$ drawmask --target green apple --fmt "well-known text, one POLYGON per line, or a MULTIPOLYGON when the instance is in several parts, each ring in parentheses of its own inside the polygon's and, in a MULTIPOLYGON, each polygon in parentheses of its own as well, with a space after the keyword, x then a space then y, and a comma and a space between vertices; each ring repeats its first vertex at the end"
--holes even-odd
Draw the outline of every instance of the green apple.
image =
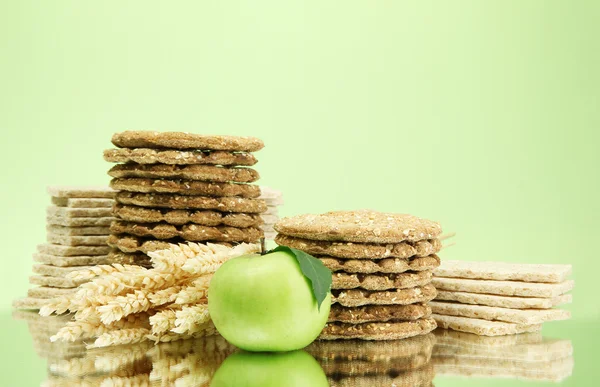
POLYGON ((215 374, 210 385, 212 387, 234 386, 245 387, 268 387, 272 386, 301 387, 309 386, 314 387, 329 386, 325 373, 317 361, 310 355, 303 350, 280 353, 256 353, 242 352, 231 355, 225 360, 215 374))
POLYGON ((208 304, 210 314, 216 328, 225 339, 236 346, 248 351, 290 351, 303 348, 315 340, 327 322, 332 296, 328 292, 319 309, 311 287, 311 283, 303 274, 297 260, 290 252, 277 251, 261 255, 248 255, 234 258, 224 263, 216 272, 211 281, 208 292, 208 304))

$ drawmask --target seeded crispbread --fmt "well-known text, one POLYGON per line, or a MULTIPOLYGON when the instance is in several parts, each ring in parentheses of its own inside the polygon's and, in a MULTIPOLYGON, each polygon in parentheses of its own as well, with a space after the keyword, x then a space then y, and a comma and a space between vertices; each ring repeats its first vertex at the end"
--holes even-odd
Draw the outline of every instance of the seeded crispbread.
POLYGON ((48 186, 47 189, 48 194, 52 197, 71 198, 110 198, 114 197, 115 191, 108 187, 104 186, 48 186))
POLYGON ((418 241, 420 242, 402 242, 394 244, 386 244, 364 243, 319 241, 292 237, 283 234, 279 234, 275 240, 277 244, 286 246, 302 250, 314 255, 325 255, 333 257, 352 259, 370 259, 395 258, 407 258, 415 256, 422 257, 428 256, 437 253, 441 248, 441 242, 437 239, 418 241))
POLYGON ((12 302, 12 307, 16 309, 33 310, 38 310, 45 305, 49 303, 49 299, 38 298, 32 297, 27 297, 23 298, 17 299, 12 302))
POLYGON ((428 318, 431 314, 431 310, 427 304, 417 303, 416 304, 400 305, 369 305, 357 307, 344 307, 338 304, 332 304, 328 321, 336 321, 354 324, 370 322, 386 322, 392 320, 399 321, 414 320, 422 318, 428 318))
POLYGON ((433 313, 431 317, 437 321, 439 327, 446 329, 450 329, 486 336, 494 336, 512 334, 516 334, 528 332, 535 332, 541 330, 541 324, 529 324, 531 325, 509 323, 497 321, 491 321, 480 319, 442 315, 433 313))
POLYGON ((257 242, 263 235, 262 230, 256 227, 238 228, 226 226, 221 226, 213 227, 194 224, 189 224, 181 226, 176 226, 165 223, 142 224, 117 220, 112 223, 111 228, 111 232, 115 234, 127 234, 142 237, 152 237, 163 240, 180 237, 188 241, 214 241, 237 242, 257 242))
POLYGON ((47 235, 47 242, 57 244, 68 246, 99 246, 106 245, 107 235, 97 236, 74 236, 60 235, 49 232, 47 235))
POLYGON ((437 289, 449 291, 453 291, 511 296, 550 298, 564 294, 573 289, 575 281, 569 280, 558 283, 538 283, 513 281, 480 280, 457 278, 433 277, 433 283, 437 289))
POLYGON ((394 274, 362 274, 339 272, 333 273, 332 280, 332 289, 347 289, 360 288, 368 290, 384 290, 396 288, 408 288, 425 285, 431 283, 432 275, 432 271, 422 271, 418 272, 409 272, 394 274))
POLYGON ((34 260, 41 263, 49 265, 65 267, 66 266, 79 266, 94 265, 109 264, 108 255, 88 256, 59 256, 50 254, 38 253, 34 253, 33 256, 34 260))
POLYGON ((52 216, 47 216, 46 220, 49 225, 53 225, 67 227, 104 227, 109 226, 114 219, 113 217, 80 217, 72 218, 74 217, 52 216))
POLYGON ((112 216, 112 208, 74 208, 53 206, 49 206, 47 209, 47 216, 50 217, 76 218, 81 217, 108 217, 112 216))
POLYGON ((102 226, 76 227, 72 227, 53 225, 50 224, 46 226, 47 232, 55 235, 70 236, 101 236, 108 235, 110 232, 109 227, 102 226))
POLYGON ((533 324, 539 324, 547 321, 564 320, 570 318, 570 312, 562 309, 514 309, 495 307, 480 305, 475 305, 436 301, 431 301, 430 305, 434 313, 445 315, 484 319, 494 321, 501 321, 513 323, 530 325, 533 324))
POLYGON ((44 299, 59 297, 60 296, 72 294, 76 292, 76 288, 58 288, 42 286, 32 288, 28 289, 28 296, 30 297, 44 299))
POLYGON ((135 178, 118 178, 111 181, 110 185, 117 190, 122 191, 145 193, 168 193, 190 196, 195 196, 202 195, 207 196, 230 197, 235 197, 258 198, 260 191, 257 185, 230 183, 222 183, 206 181, 176 180, 157 179, 135 178))
POLYGON ((134 162, 141 164, 157 164, 155 163, 178 165, 196 164, 213 165, 236 165, 251 166, 257 163, 257 159, 251 153, 243 152, 214 151, 206 150, 184 150, 137 148, 133 149, 125 148, 119 148, 117 149, 108 149, 104 151, 104 159, 109 162, 118 163, 134 162))
POLYGON ((257 138, 246 136, 207 135, 183 132, 130 131, 123 131, 125 132, 115 133, 112 137, 112 142, 115 146, 123 148, 160 148, 182 149, 238 151, 242 151, 251 152, 261 150, 264 146, 264 142, 257 138))
POLYGON ((74 280, 67 278, 49 276, 37 275, 35 276, 30 276, 29 279, 30 284, 50 287, 67 288, 74 288, 87 281, 78 280, 74 280))
POLYGON ((59 207, 78 208, 111 208, 115 201, 111 198, 74 198, 52 197, 51 200, 52 204, 59 207))
POLYGON ((360 210, 356 211, 335 211, 317 215, 313 214, 305 214, 281 219, 275 226, 275 230, 282 234, 295 237, 314 240, 341 241, 367 243, 399 243, 405 241, 414 242, 429 239, 436 239, 441 233, 441 227, 438 223, 406 214, 384 213, 368 210, 360 210))
POLYGON ((116 178, 146 178, 151 180, 164 178, 174 180, 197 181, 251 183, 257 181, 260 177, 259 173, 254 169, 245 167, 229 167, 205 165, 178 165, 156 164, 146 164, 129 163, 125 164, 118 164, 112 167, 108 172, 109 176, 116 178))
POLYGON ((108 260, 111 264, 115 263, 137 265, 147 267, 151 267, 152 264, 149 256, 143 253, 138 252, 132 253, 126 253, 119 250, 115 249, 108 254, 108 260))
POLYGON ((91 269, 93 266, 83 266, 65 267, 55 266, 43 264, 34 264, 33 267, 33 272, 37 274, 50 276, 57 277, 65 277, 69 274, 80 270, 84 270, 91 269))
POLYGON ((344 271, 348 273, 362 273, 366 274, 377 273, 400 273, 408 271, 415 271, 432 270, 439 266, 440 260, 437 255, 432 255, 427 257, 419 257, 410 259, 396 258, 390 258, 373 261, 364 259, 343 259, 331 257, 317 256, 326 267, 335 272, 340 271, 344 271))
POLYGON ((54 244, 49 244, 47 243, 36 246, 39 253, 58 256, 63 256, 102 255, 106 255, 111 249, 107 246, 65 246, 54 244))
POLYGON ((432 319, 427 318, 413 321, 357 324, 350 324, 333 322, 327 323, 320 335, 318 339, 325 340, 348 339, 377 340, 396 340, 429 333, 436 328, 436 322, 432 319))
MULTIPOLYGON (((142 253, 146 254, 152 251, 167 249, 173 244, 184 243, 185 241, 179 238, 161 241, 154 240, 150 240, 129 235, 111 235, 108 240, 108 245, 125 253, 142 253)), ((231 243, 218 241, 207 241, 215 244, 219 244, 229 246, 233 245, 231 243)))
POLYGON ((198 209, 217 210, 223 212, 231 212, 260 213, 266 211, 266 205, 262 200, 236 197, 216 197, 194 196, 186 196, 171 194, 154 194, 123 192, 119 192, 116 196, 117 202, 127 205, 132 205, 146 207, 180 209, 198 209))
POLYGON ((370 291, 362 289, 336 290, 332 290, 332 303, 338 303, 343 306, 348 307, 354 307, 366 305, 404 305, 416 303, 427 302, 435 298, 436 294, 436 289, 430 284, 424 286, 404 289, 398 289, 394 291, 370 291))
POLYGON ((532 282, 557 283, 565 281, 572 271, 572 265, 538 264, 519 264, 500 262, 475 262, 444 260, 441 266, 436 270, 434 274, 440 277, 463 278, 478 279, 501 280, 532 282))
POLYGON ((193 223, 208 226, 217 226, 221 225, 241 228, 246 227, 259 226, 262 222, 260 214, 232 213, 224 213, 216 211, 202 210, 182 210, 160 209, 149 208, 117 204, 114 208, 114 214, 119 218, 126 221, 141 223, 153 223, 164 222, 175 225, 183 225, 189 223, 193 223))
POLYGON ((465 304, 485 305, 504 308, 523 309, 548 309, 562 304, 569 303, 573 300, 571 294, 566 294, 551 298, 516 297, 462 292, 452 292, 439 290, 436 300, 441 301, 453 301, 465 304))

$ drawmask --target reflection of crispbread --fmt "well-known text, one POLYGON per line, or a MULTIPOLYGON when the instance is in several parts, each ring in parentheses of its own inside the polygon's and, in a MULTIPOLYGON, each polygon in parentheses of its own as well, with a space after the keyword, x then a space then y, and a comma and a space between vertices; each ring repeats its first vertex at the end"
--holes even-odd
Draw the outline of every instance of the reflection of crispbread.
POLYGON ((70 198, 52 197, 51 200, 52 204, 60 207, 81 208, 111 208, 114 202, 112 198, 70 198))
POLYGON ((111 249, 107 246, 65 246, 53 244, 42 244, 37 246, 38 252, 44 254, 60 256, 66 256, 99 255, 106 255, 111 249))
POLYGON ((47 209, 47 216, 50 217, 76 218, 81 217, 108 217, 112 216, 112 212, 111 208, 74 208, 53 206, 49 206, 47 209))
POLYGON ((219 150, 232 151, 242 151, 251 152, 260 150, 264 147, 264 143, 259 139, 254 137, 240 136, 212 135, 206 135, 182 132, 129 131, 115 133, 112 137, 112 142, 115 146, 125 148, 148 148, 197 149, 219 150))
POLYGON ((438 239, 424 240, 417 242, 402 242, 394 244, 386 244, 364 243, 340 242, 320 241, 303 239, 280 234, 276 238, 276 243, 282 245, 302 250, 314 255, 324 255, 343 258, 354 259, 375 259, 396 257, 399 258, 407 258, 415 256, 422 257, 428 256, 436 253, 441 249, 441 244, 438 239))
POLYGON ((69 186, 48 186, 47 189, 48 194, 53 197, 74 198, 112 198, 115 192, 108 187, 98 186, 79 187, 69 186))
POLYGON ((333 274, 332 289, 347 289, 360 288, 368 290, 384 290, 396 288, 409 288, 419 286, 423 286, 431 282, 432 275, 432 271, 422 271, 420 272, 408 272, 396 274, 353 274, 342 272, 337 272, 333 274))
POLYGON ((30 276, 29 279, 31 284, 43 286, 63 288, 74 288, 87 281, 82 281, 59 277, 47 276, 43 276, 39 275, 37 276, 30 276))
POLYGON ((95 265, 108 264, 109 262, 107 255, 89 256, 59 256, 50 254, 36 253, 33 256, 34 260, 41 263, 49 265, 58 266, 76 266, 95 265))
POLYGON ((213 227, 194 224, 189 224, 181 226, 176 226, 165 223, 147 224, 143 224, 121 221, 117 220, 111 224, 111 232, 118 234, 128 234, 140 237, 153 237, 159 239, 168 239, 180 237, 188 241, 215 241, 238 242, 257 242, 263 235, 262 230, 254 227, 242 228, 238 228, 226 226, 221 226, 213 227))
POLYGON ((435 374, 433 365, 430 361, 428 364, 416 370, 400 372, 395 371, 393 365, 389 372, 381 374, 374 374, 354 376, 334 374, 327 376, 331 387, 363 387, 382 386, 405 387, 432 387, 435 374))
POLYGON ((452 345, 467 347, 473 347, 482 348, 485 350, 497 350, 500 352, 508 351, 508 348, 512 348, 516 346, 522 346, 529 347, 534 344, 541 344, 545 339, 538 330, 538 332, 523 333, 516 335, 492 336, 480 336, 475 334, 445 329, 437 329, 434 333, 436 336, 437 342, 452 345))
POLYGON ((133 162, 141 164, 153 164, 158 163, 179 165, 194 164, 217 165, 238 165, 251 166, 257 163, 256 159, 251 153, 241 152, 192 150, 184 151, 180 150, 139 148, 133 149, 124 148, 120 149, 109 149, 104 151, 104 159, 109 162, 118 163, 133 162))
POLYGON ((323 264, 331 270, 335 272, 340 271, 344 271, 348 273, 362 273, 366 274, 375 273, 402 273, 408 271, 415 271, 432 270, 439 266, 440 262, 439 256, 432 255, 431 256, 411 259, 391 258, 383 259, 375 261, 362 259, 355 260, 349 259, 342 259, 330 257, 319 257, 323 264))
MULTIPOLYGON (((108 241, 108 245, 121 251, 127 253, 133 253, 140 252, 146 254, 149 252, 159 250, 168 249, 171 244, 176 244, 184 241, 181 239, 177 239, 164 241, 150 240, 128 235, 110 235, 108 241)), ((212 241, 208 241, 216 244, 227 245, 232 245, 226 242, 212 241)))
POLYGON ((153 223, 164 222, 175 225, 181 225, 189 223, 194 223, 207 226, 217 226, 222 225, 241 228, 246 227, 257 226, 261 224, 261 217, 257 214, 231 213, 223 213, 216 211, 206 211, 158 209, 132 206, 126 206, 118 204, 114 208, 114 215, 123 220, 141 223, 153 223))
POLYGON ((431 358, 431 349, 427 352, 423 352, 415 355, 395 358, 391 362, 386 359, 366 360, 358 358, 351 361, 341 361, 336 359, 335 361, 321 361, 321 365, 326 374, 355 375, 366 375, 373 374, 378 375, 390 373, 397 373, 416 370, 428 364, 431 358))
POLYGON ((76 271, 81 270, 91 269, 91 266, 84 266, 64 267, 56 266, 41 264, 34 264, 33 267, 33 272, 37 274, 50 276, 57 277, 65 277, 69 274, 76 271))
POLYGON ((38 286, 40 287, 36 287, 28 289, 28 296, 36 298, 45 299, 52 298, 75 293, 76 288, 58 288, 42 286, 38 286))
POLYGON ((89 227, 69 227, 54 225, 47 225, 46 228, 47 232, 55 235, 72 236, 83 236, 104 235, 104 236, 109 234, 109 227, 100 226, 96 227, 91 226, 89 227))
POLYGON ((53 225, 68 227, 96 227, 109 226, 114 219, 113 217, 80 217, 74 218, 58 216, 47 216, 46 220, 48 224, 53 225))
POLYGON ((520 324, 539 324, 547 321, 562 320, 570 318, 570 312, 560 309, 514 309, 456 303, 452 302, 434 301, 430 303, 433 313, 446 315, 485 319, 486 320, 501 321, 520 324))
POLYGON ((142 164, 128 163, 126 164, 118 164, 112 167, 108 172, 109 176, 116 178, 139 178, 156 179, 163 178, 176 180, 180 179, 190 181, 231 182, 246 183, 250 183, 258 180, 260 176, 258 172, 252 168, 240 167, 225 167, 205 165, 176 165, 154 164, 142 164))
POLYGON ((120 191, 147 193, 171 193, 191 196, 196 195, 227 197, 237 197, 256 198, 260 195, 259 187, 255 185, 231 183, 224 183, 204 181, 178 180, 152 179, 138 178, 119 178, 111 180, 110 186, 120 191))
POLYGON ((193 196, 186 196, 171 194, 154 194, 119 192, 116 196, 117 202, 128 205, 135 205, 145 207, 153 207, 177 209, 200 209, 217 210, 223 212, 236 212, 259 213, 266 211, 266 205, 262 200, 234 197, 215 197, 193 196))
POLYGON ((480 319, 433 314, 432 316, 436 321, 440 327, 447 329, 451 329, 464 332, 472 333, 485 336, 493 336, 531 332, 535 332, 541 330, 541 324, 533 324, 529 325, 508 323, 496 321, 489 321, 480 319))
POLYGON ((74 236, 60 235, 49 232, 47 235, 47 242, 52 243, 69 246, 100 246, 106 244, 107 237, 106 235, 100 236, 101 235, 93 236, 74 236))
POLYGON ((357 338, 365 340, 393 340, 405 338, 428 333, 437 327, 434 319, 421 319, 414 321, 373 323, 357 324, 333 323, 327 323, 319 338, 325 340, 348 339, 353 339, 357 338))
POLYGON ((439 268, 435 271, 435 275, 442 277, 463 278, 518 281, 531 282, 556 283, 563 282, 571 273, 572 269, 572 265, 531 264, 517 264, 501 262, 481 262, 449 261, 445 260, 439 268))
POLYGON ((454 278, 434 277, 433 282, 437 289, 451 291, 490 294, 512 296, 550 298, 558 296, 572 290, 574 286, 574 281, 570 280, 559 283, 536 283, 516 281, 506 281, 482 280, 459 278, 454 278))
POLYGON ((279 221, 275 228, 279 233, 300 238, 319 240, 342 241, 368 243, 397 243, 405 241, 415 241, 438 238, 442 230, 438 223, 405 214, 385 213, 365 210, 357 211, 335 211, 317 215, 307 214, 285 218, 279 221))
POLYGON ((361 289, 339 290, 332 290, 332 303, 338 303, 343 306, 349 307, 353 307, 365 305, 404 305, 421 302, 427 302, 435 298, 436 292, 435 288, 430 284, 421 287, 417 287, 405 289, 398 289, 394 291, 369 291, 361 289))
POLYGON ((547 309, 559 305, 572 302, 572 298, 571 294, 564 294, 556 297, 550 298, 518 297, 492 295, 486 294, 459 292, 451 292, 440 290, 438 293, 437 300, 446 301, 453 301, 467 304, 484 305, 503 308, 524 309, 528 309, 532 308, 539 309, 547 309))
POLYGON ((344 307, 335 303, 331 308, 328 321, 336 321, 355 324, 370 322, 386 322, 392 320, 404 321, 407 320, 414 320, 431 316, 431 310, 427 304, 391 305, 369 305, 358 307, 344 307))

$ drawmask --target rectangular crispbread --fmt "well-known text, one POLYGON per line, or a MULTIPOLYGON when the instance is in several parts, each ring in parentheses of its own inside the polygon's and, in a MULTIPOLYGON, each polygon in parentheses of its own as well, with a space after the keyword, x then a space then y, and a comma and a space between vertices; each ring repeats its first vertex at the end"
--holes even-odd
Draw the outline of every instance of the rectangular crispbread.
POLYGON ((492 321, 501 321, 513 323, 530 325, 533 324, 538 324, 549 321, 560 320, 566 320, 571 316, 569 311, 558 309, 514 309, 486 306, 437 301, 432 301, 430 304, 433 313, 445 315, 484 319, 492 321))
POLYGON ((496 336, 480 336, 475 334, 445 329, 437 329, 434 333, 436 337, 436 342, 455 346, 479 348, 483 350, 491 350, 504 351, 517 346, 521 346, 528 347, 541 344, 545 339, 540 331, 536 332, 524 333, 516 335, 496 336))
POLYGON ((455 292, 439 290, 436 297, 436 301, 453 301, 465 304, 484 305, 504 308, 523 309, 548 309, 563 304, 569 303, 573 300, 571 294, 564 294, 556 297, 550 298, 518 297, 504 296, 462 292, 455 292))
POLYGON ((500 262, 475 262, 463 261, 443 260, 440 266, 435 270, 435 275, 441 277, 481 279, 519 281, 530 282, 559 283, 564 281, 572 272, 572 265, 544 264, 519 264, 500 262))
POLYGON ((490 321, 479 319, 451 316, 447 316, 433 313, 432 317, 437 323, 440 328, 449 329, 486 336, 496 336, 529 332, 535 332, 541 330, 542 324, 536 324, 529 325, 521 324, 517 324, 495 321, 490 321))
POLYGON ((529 297, 550 298, 559 296, 573 289, 575 281, 569 280, 558 283, 542 283, 514 281, 480 280, 475 279, 455 278, 448 278, 436 276, 432 282, 435 287, 440 290, 500 295, 513 296, 529 297))
POLYGON ((89 256, 58 256, 50 254, 34 253, 32 258, 37 262, 49 265, 65 267, 70 266, 82 266, 93 265, 110 264, 111 262, 107 255, 89 256))
POLYGON ((112 198, 74 198, 52 197, 51 200, 52 204, 59 207, 78 208, 112 208, 114 201, 112 198))
POLYGON ((58 217, 69 218, 90 217, 99 218, 106 217, 112 217, 112 208, 75 208, 52 206, 48 206, 46 211, 48 217, 58 217))
POLYGON ((58 288, 42 286, 32 288, 28 289, 28 296, 31 297, 44 299, 53 298, 74 293, 77 290, 74 288, 58 288))
POLYGON ((46 243, 37 246, 38 252, 44 254, 60 256, 76 256, 89 255, 87 256, 96 255, 106 255, 110 252, 111 248, 108 246, 65 246, 54 244, 50 244, 46 243))
POLYGON ((49 302, 49 299, 36 298, 30 297, 27 297, 14 300, 12 304, 13 308, 17 309, 32 310, 38 310, 49 302))
POLYGON ((107 244, 108 235, 98 236, 69 236, 50 233, 47 233, 47 242, 67 246, 102 246, 107 244))
POLYGON ((34 264, 33 267, 33 272, 37 274, 50 276, 57 277, 65 277, 70 273, 82 270, 88 270, 92 268, 92 266, 80 266, 66 267, 54 266, 42 264, 34 264))
POLYGON ((93 227, 95 226, 83 227, 70 227, 54 225, 47 225, 46 228, 47 233, 51 233, 55 235, 68 236, 108 236, 110 233, 110 228, 106 226, 101 226, 93 227))
POLYGON ((38 275, 30 276, 29 279, 30 284, 50 287, 67 288, 74 288, 87 281, 79 281, 73 280, 66 278, 50 276, 38 275))
POLYGON ((107 227, 116 219, 113 217, 72 217, 74 218, 59 216, 47 216, 46 220, 49 225, 63 226, 70 227, 107 227))
POLYGON ((113 198, 115 194, 114 190, 106 186, 48 186, 47 189, 48 194, 53 197, 70 198, 113 198))

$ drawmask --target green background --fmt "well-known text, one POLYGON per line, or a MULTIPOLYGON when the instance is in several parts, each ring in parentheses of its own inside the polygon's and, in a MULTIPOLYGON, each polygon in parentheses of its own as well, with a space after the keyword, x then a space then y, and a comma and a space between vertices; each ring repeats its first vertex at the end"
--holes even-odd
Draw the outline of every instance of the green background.
POLYGON ((0 308, 8 312, 12 299, 25 295, 35 246, 45 240, 45 207, 50 203, 44 187, 53 184, 108 184, 108 165, 101 152, 109 147, 112 133, 127 129, 180 130, 193 132, 258 136, 267 144, 258 155, 261 183, 284 191, 283 215, 363 208, 409 213, 440 221, 445 230, 457 232, 456 245, 443 252, 442 259, 485 260, 573 264, 576 287, 572 309, 575 322, 598 324, 600 316, 596 279, 600 264, 595 252, 600 231, 599 179, 600 69, 600 1, 389 1, 187 1, 165 2, 139 1, 6 1, 0 3, 0 126, 2 133, 2 249, 4 265, 0 279, 0 308))

